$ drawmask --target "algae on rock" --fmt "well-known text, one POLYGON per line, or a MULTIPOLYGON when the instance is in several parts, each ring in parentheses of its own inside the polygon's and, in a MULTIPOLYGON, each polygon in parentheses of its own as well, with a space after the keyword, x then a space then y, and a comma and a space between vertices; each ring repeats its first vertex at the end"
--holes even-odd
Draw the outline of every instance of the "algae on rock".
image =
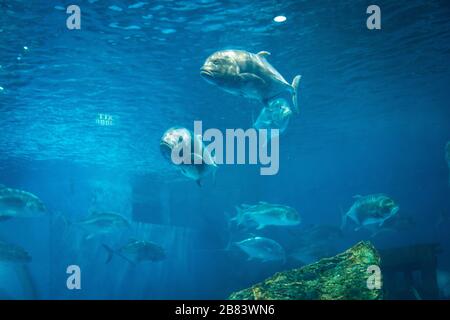
POLYGON ((372 275, 368 272, 368 267, 372 265, 380 266, 380 256, 374 247, 368 242, 360 242, 346 251, 333 257, 323 259, 315 263, 294 270, 279 272, 262 282, 251 287, 231 294, 229 299, 236 300, 373 300, 382 299, 382 289, 369 289, 367 283, 368 278, 372 275))

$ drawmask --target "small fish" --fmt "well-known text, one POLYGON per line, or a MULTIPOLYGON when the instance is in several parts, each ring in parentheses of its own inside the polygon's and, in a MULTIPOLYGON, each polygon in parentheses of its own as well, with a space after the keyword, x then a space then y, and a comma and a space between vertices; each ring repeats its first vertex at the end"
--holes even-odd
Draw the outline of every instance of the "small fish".
POLYGON ((248 98, 257 100, 267 106, 270 101, 285 93, 291 94, 293 109, 298 113, 298 89, 301 76, 296 76, 290 85, 283 77, 266 59, 271 54, 266 51, 262 51, 256 54, 241 50, 222 50, 214 53, 207 58, 201 69, 200 75, 208 82, 217 86, 223 90, 232 94, 242 96, 248 98))
POLYGON ((281 135, 287 128, 291 117, 293 113, 285 99, 279 98, 281 99, 276 99, 270 102, 268 106, 263 108, 253 126, 257 130, 264 129, 270 130, 271 129, 278 129, 281 135))
POLYGON ((273 261, 278 261, 280 260, 284 262, 286 261, 286 257, 285 252, 282 246, 277 242, 271 239, 263 237, 252 237, 235 243, 233 244, 236 246, 248 255, 248 260, 254 260, 252 259, 261 260, 262 262, 273 261))
POLYGON ((272 204, 262 201, 255 205, 251 205, 243 204, 236 208, 238 214, 230 221, 235 221, 238 225, 251 226, 255 224, 257 229, 261 229, 267 226, 293 226, 301 223, 301 218, 297 211, 293 208, 288 206, 277 204, 272 204))
POLYGON ((96 235, 104 234, 108 234, 120 232, 130 227, 130 222, 122 216, 116 213, 112 212, 92 212, 88 217, 84 219, 74 223, 74 225, 78 226, 89 233, 88 237, 85 239, 90 239, 96 235))
POLYGON ((163 260, 167 257, 164 249, 159 245, 155 243, 146 241, 142 241, 131 239, 127 244, 123 246, 116 250, 111 248, 105 244, 103 244, 104 249, 107 251, 108 255, 106 263, 109 263, 112 259, 114 254, 115 254, 132 264, 137 264, 141 262, 150 261, 155 262, 163 260))
POLYGON ((0 220, 6 220, 11 218, 20 217, 18 218, 27 217, 36 217, 43 216, 47 211, 45 206, 43 202, 35 195, 31 193, 21 190, 17 189, 8 188, 0 184, 0 220))
POLYGON ((31 262, 32 259, 28 252, 26 251, 22 248, 16 245, 11 244, 3 241, 0 241, 0 262, 13 263, 26 263, 31 262))
POLYGON ((383 194, 375 194, 371 195, 363 196, 358 195, 354 196, 356 200, 352 206, 344 216, 343 214, 341 229, 345 228, 349 217, 357 226, 354 231, 356 231, 362 228, 373 229, 373 227, 378 228, 382 227, 386 220, 396 215, 399 209, 399 208, 393 199, 383 194))
POLYGON ((217 165, 213 157, 204 144, 200 137, 195 135, 189 130, 185 128, 173 127, 166 131, 161 139, 160 146, 161 153, 166 159, 171 164, 180 170, 182 174, 190 179, 195 180, 200 187, 203 180, 207 175, 212 174, 214 176, 217 169, 217 165), (188 155, 180 155, 181 160, 189 159, 190 163, 183 163, 177 164, 173 162, 172 153, 174 149, 181 151, 187 150, 188 155), (200 150, 196 150, 195 145, 197 145, 200 150))

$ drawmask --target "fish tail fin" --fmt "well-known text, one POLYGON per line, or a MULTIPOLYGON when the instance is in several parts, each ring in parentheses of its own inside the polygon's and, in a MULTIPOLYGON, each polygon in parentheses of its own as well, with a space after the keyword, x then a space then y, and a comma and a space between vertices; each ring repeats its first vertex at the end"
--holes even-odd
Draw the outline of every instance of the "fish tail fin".
POLYGON ((238 219, 238 213, 237 215, 233 217, 229 212, 225 212, 225 215, 228 221, 228 238, 226 247, 222 250, 226 251, 230 251, 232 246, 233 246, 232 236, 233 222, 237 221, 238 219))
MULTIPOLYGON (((74 225, 74 223, 70 220, 68 219, 66 215, 60 212, 58 212, 54 215, 54 219, 55 218, 62 219, 60 221, 62 221, 62 231, 64 239, 66 239, 71 229, 74 225)), ((53 220, 53 223, 57 223, 58 221, 57 219, 53 220)))
POLYGON ((106 250, 108 255, 106 260, 105 262, 106 264, 110 262, 112 259, 115 252, 114 250, 105 244, 102 244, 103 248, 106 250))
POLYGON ((339 206, 341 217, 341 224, 340 229, 342 232, 345 228, 347 224, 347 216, 344 212, 342 208, 342 206, 339 206))
POLYGON ((299 84, 302 76, 298 75, 293 79, 292 83, 293 93, 292 100, 294 109, 297 114, 299 113, 298 100, 298 96, 299 84))
POLYGON ((238 226, 241 225, 242 221, 242 210, 239 206, 235 206, 236 211, 236 215, 233 217, 232 217, 230 221, 231 221, 235 222, 238 226))

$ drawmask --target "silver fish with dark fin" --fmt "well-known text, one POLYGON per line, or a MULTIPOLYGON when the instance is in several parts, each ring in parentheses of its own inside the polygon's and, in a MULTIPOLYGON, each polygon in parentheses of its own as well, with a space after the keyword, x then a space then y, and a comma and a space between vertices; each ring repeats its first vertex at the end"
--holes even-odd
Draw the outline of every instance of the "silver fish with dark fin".
POLYGON ((364 228, 369 229, 373 232, 373 228, 381 228, 385 221, 396 215, 400 207, 395 202, 395 201, 386 195, 382 194, 374 194, 370 195, 364 196, 359 195, 353 196, 356 200, 348 212, 343 215, 341 229, 345 228, 349 217, 356 225, 355 231, 364 228))
POLYGON ((286 257, 284 249, 279 243, 271 239, 263 237, 252 237, 247 239, 233 243, 248 256, 248 260, 259 260, 263 262, 272 261, 286 261, 286 257))
POLYGON ((0 221, 18 217, 19 218, 37 217, 45 215, 47 211, 45 206, 43 202, 35 195, 29 192, 17 189, 8 188, 0 184, 0 221))
POLYGON ((205 177, 211 174, 213 175, 213 179, 215 179, 215 173, 218 167, 212 155, 206 148, 200 137, 194 136, 194 133, 185 128, 179 127, 172 127, 165 132, 162 137, 160 143, 160 149, 162 154, 167 161, 181 171, 182 174, 190 179, 195 180, 200 187, 205 177), (181 160, 188 159, 189 163, 184 162, 177 164, 173 162, 172 153, 174 149, 181 151, 179 155, 181 160), (184 155, 183 153, 185 149, 190 154, 184 155), (198 146, 199 150, 195 150, 195 142, 198 146))
POLYGON ((89 234, 86 239, 89 239, 97 235, 117 233, 125 230, 130 228, 130 224, 126 218, 119 214, 112 212, 92 212, 89 216, 84 219, 74 223, 74 225, 78 226, 84 230, 89 234))
POLYGON ((208 82, 217 86, 223 90, 232 94, 238 95, 257 100, 266 105, 272 100, 286 93, 291 96, 293 109, 298 113, 298 88, 301 77, 298 74, 290 85, 283 77, 266 59, 271 54, 266 51, 262 51, 256 54, 241 50, 222 50, 214 53, 207 58, 201 69, 200 75, 208 82))
POLYGON ((0 240, 0 262, 13 263, 26 263, 31 262, 32 258, 31 257, 26 250, 19 246, 5 242, 0 240))
POLYGON ((111 248, 107 245, 103 244, 104 249, 107 251, 108 255, 106 263, 109 263, 112 259, 114 255, 116 255, 129 262, 132 264, 137 264, 143 262, 150 261, 155 262, 164 260, 166 257, 166 253, 162 246, 152 242, 136 240, 132 239, 125 245, 115 250, 111 248))
POLYGON ((254 205, 243 204, 240 206, 236 207, 237 215, 230 220, 235 222, 239 225, 243 225, 247 227, 256 226, 257 229, 261 229, 267 226, 293 226, 301 223, 301 218, 298 212, 294 208, 284 205, 276 204, 272 204, 260 201, 260 202, 254 205))

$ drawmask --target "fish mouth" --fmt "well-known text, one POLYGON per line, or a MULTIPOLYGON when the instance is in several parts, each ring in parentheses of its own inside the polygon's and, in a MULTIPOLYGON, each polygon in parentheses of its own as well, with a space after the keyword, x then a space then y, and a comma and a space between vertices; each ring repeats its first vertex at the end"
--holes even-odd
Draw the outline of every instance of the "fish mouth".
POLYGON ((200 71, 200 75, 205 78, 208 79, 212 79, 214 78, 214 74, 209 70, 205 68, 201 68, 200 71))
POLYGON ((167 142, 163 141, 160 144, 160 148, 161 152, 166 159, 171 159, 172 147, 172 145, 167 142))
POLYGON ((161 148, 166 147, 170 149, 172 149, 172 145, 169 143, 165 141, 161 141, 160 146, 161 148))

